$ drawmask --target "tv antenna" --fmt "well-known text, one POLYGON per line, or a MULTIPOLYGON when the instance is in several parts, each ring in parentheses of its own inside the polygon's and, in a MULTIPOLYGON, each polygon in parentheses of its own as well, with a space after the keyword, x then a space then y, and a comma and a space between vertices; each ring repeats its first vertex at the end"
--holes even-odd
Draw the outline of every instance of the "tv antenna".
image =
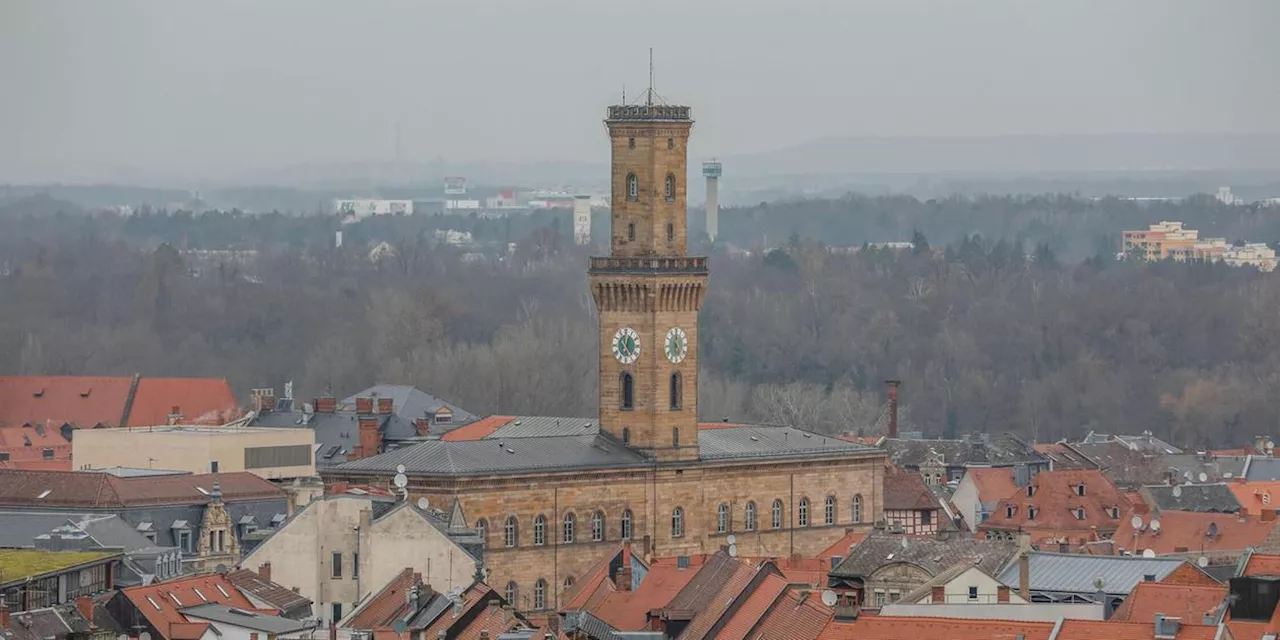
POLYGON ((652 101, 654 90, 654 73, 653 52, 653 48, 649 47, 649 85, 647 101, 647 105, 652 105, 652 101))

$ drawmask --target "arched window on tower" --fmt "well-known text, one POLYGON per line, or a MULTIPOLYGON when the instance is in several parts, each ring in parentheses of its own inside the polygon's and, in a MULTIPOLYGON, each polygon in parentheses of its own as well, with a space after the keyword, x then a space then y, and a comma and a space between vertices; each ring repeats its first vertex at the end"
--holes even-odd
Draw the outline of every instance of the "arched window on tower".
POLYGON ((626 198, 629 200, 638 200, 639 193, 638 182, 638 177, 634 174, 628 174, 626 178, 626 185, 627 193, 626 198))
POLYGON ((746 505, 744 511, 744 530, 749 532, 756 530, 756 505, 753 501, 749 501, 746 505))
POLYGON ((635 227, 634 223, 628 223, 628 241, 635 241, 635 227))
POLYGON ((669 222, 666 226, 666 231, 667 239, 669 242, 674 240, 674 224, 669 222))
POLYGON ((632 513, 630 509, 627 509, 622 512, 620 531, 622 540, 630 540, 632 536, 632 513))
POLYGON ((628 145, 629 149, 634 149, 635 147, 635 138, 633 137, 629 137, 628 140, 628 145))
POLYGON ((630 432, 629 427, 624 427, 622 431, 622 441, 624 445, 630 445, 630 432))
POLYGON ((682 508, 678 506, 674 508, 672 515, 672 526, 671 531, 672 537, 682 537, 684 534, 684 513, 682 508))
POLYGON ((680 410, 682 407, 682 377, 680 372, 674 372, 670 378, 669 390, 670 410, 680 410))
POLYGON ((673 201, 675 198, 676 191, 674 174, 668 174, 665 181, 665 198, 669 201, 673 201))
POLYGON ((674 150, 674 139, 673 137, 669 137, 667 141, 667 146, 668 150, 674 150))
POLYGON ((504 538, 505 546, 509 548, 517 547, 518 541, 518 524, 516 516, 509 516, 505 522, 504 533, 504 538))
POLYGON ((851 507, 852 523, 862 523, 862 496, 858 494, 853 497, 851 507))
POLYGON ((717 533, 722 534, 727 533, 729 526, 729 514, 730 512, 728 504, 724 503, 718 504, 717 517, 717 533))
POLYGON ((623 372, 620 376, 620 397, 622 410, 632 410, 634 407, 634 383, 633 376, 628 372, 623 372))
POLYGON ((672 444, 673 448, 680 448, 680 433, 678 427, 672 427, 672 444))
POLYGON ((534 544, 540 546, 545 544, 546 536, 546 519, 544 515, 540 514, 535 518, 534 525, 534 544))

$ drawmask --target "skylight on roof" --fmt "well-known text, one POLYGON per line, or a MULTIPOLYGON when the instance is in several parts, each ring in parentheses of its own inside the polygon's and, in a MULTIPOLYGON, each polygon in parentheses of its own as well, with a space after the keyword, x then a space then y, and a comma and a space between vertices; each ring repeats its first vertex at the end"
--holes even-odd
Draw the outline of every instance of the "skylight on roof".
POLYGON ((52 491, 53 490, 49 489, 44 491, 37 496, 37 499, 43 499, 50 495, 52 491))
POLYGON ((193 588, 193 590, 198 597, 204 602, 208 602, 208 600, 201 591, 197 588, 193 588))
POLYGON ((168 597, 176 604, 181 607, 182 603, 173 592, 167 592, 168 597))
POLYGON ((221 593, 223 597, 227 598, 231 597, 228 592, 224 589, 222 585, 218 584, 215 584, 216 589, 221 593))
POLYGON ((146 596, 146 600, 158 611, 162 610, 160 606, 157 603, 150 595, 146 596))
POLYGON ((201 493, 205 495, 209 495, 209 492, 202 487, 197 486, 196 489, 201 493))

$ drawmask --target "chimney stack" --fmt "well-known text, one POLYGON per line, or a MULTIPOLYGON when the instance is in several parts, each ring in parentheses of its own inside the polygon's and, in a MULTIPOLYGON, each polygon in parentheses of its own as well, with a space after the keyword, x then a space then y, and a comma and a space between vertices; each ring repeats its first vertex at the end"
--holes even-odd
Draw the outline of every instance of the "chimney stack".
POLYGON ((316 398, 314 402, 314 408, 316 413, 336 413, 336 398, 330 395, 316 398))
POLYGON ((275 406, 274 389, 270 388, 260 388, 251 390, 251 410, 260 415, 272 411, 275 406))
POLYGON ((358 454, 353 457, 357 459, 374 456, 380 453, 381 443, 381 434, 378 428, 379 420, 375 417, 358 416, 359 437, 358 454))
POLYGON ((417 434, 422 437, 426 437, 429 435, 430 427, 430 420, 426 417, 420 417, 415 419, 415 426, 417 434))
POLYGON ((167 424, 171 426, 180 424, 183 418, 180 407, 181 406, 175 405, 171 407, 171 411, 167 417, 167 424))
POLYGON ((259 565, 258 572, 259 577, 264 581, 270 582, 272 579, 271 564, 269 561, 259 565))
POLYGON ((622 561, 618 570, 615 575, 615 588, 619 591, 630 591, 632 583, 631 560, 632 553, 630 540, 624 542, 622 553, 622 561))
POLYGON ((371 415, 374 413, 373 406, 373 399, 369 397, 356 397, 356 413, 359 415, 371 415))
POLYGON ((1031 603, 1030 590, 1030 578, 1029 555, 1029 551, 1022 551, 1019 555, 1019 594, 1022 599, 1031 603))
POLYGON ((887 380, 886 383, 888 387, 888 430, 887 437, 895 439, 898 438, 898 389, 901 383, 899 380, 887 380))
POLYGON ((5 600, 6 599, 0 598, 0 629, 8 629, 10 622, 10 613, 5 600))
POLYGON ((375 410, 378 415, 385 415, 393 413, 393 398, 376 398, 376 403, 375 410))
POLYGON ((92 597, 85 595, 76 598, 75 603, 76 608, 79 614, 92 626, 94 618, 93 612, 94 610, 94 602, 92 597))

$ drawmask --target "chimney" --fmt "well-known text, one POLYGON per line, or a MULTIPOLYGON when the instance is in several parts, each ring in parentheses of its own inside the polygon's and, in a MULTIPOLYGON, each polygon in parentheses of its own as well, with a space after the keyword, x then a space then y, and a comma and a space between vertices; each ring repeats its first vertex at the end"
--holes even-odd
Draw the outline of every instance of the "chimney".
POLYGON ((615 588, 619 591, 630 591, 632 583, 631 560, 632 554, 630 540, 624 542, 622 553, 622 561, 620 566, 615 575, 615 588))
POLYGON ((393 413, 393 398, 376 398, 376 413, 379 415, 385 415, 393 413))
POLYGON ((337 640, 338 635, 337 632, 337 622, 335 621, 330 623, 329 628, 329 640, 337 640))
POLYGON ((1003 584, 997 586, 997 603, 1010 603, 1010 590, 1008 586, 1003 584))
POLYGON ((415 427, 418 435, 424 437, 429 436, 430 424, 430 420, 426 417, 420 417, 415 420, 415 427))
POLYGON ((901 383, 899 380, 889 380, 885 382, 888 386, 888 428, 887 437, 895 439, 898 438, 898 389, 901 383))
POLYGON ((371 415, 374 413, 373 406, 373 399, 369 397, 356 397, 356 413, 359 415, 371 415))
POLYGON ((271 562, 265 562, 259 566, 258 571, 259 578, 270 583, 272 579, 271 566, 271 562))
POLYGON ((180 407, 181 406, 175 405, 171 407, 171 411, 167 417, 166 423, 171 426, 179 424, 183 418, 180 407))
POLYGON ((251 410, 260 415, 274 409, 275 404, 274 389, 270 388, 260 388, 251 390, 251 401, 250 406, 251 410))
POLYGON ((0 598, 0 629, 6 630, 9 628, 10 620, 10 613, 4 598, 0 598))
POLYGON ((931 589, 931 604, 944 604, 946 599, 945 594, 945 586, 933 586, 931 589))
POLYGON ((1024 550, 1019 555, 1019 594, 1021 598, 1027 602, 1031 602, 1030 591, 1030 572, 1029 551, 1024 550))
POLYGON ((86 621, 92 625, 94 617, 93 613, 94 607, 94 602, 91 596, 78 596, 75 601, 76 610, 86 621))
POLYGON ((375 417, 365 417, 363 416, 358 418, 359 431, 359 453, 354 459, 374 456, 380 453, 381 441, 381 435, 378 429, 379 420, 375 417))
POLYGON ((1277 511, 1274 509, 1263 509, 1260 514, 1260 520, 1266 522, 1272 521, 1276 520, 1277 511))
POLYGON ((330 395, 316 398, 313 405, 316 413, 336 413, 336 398, 330 395))

